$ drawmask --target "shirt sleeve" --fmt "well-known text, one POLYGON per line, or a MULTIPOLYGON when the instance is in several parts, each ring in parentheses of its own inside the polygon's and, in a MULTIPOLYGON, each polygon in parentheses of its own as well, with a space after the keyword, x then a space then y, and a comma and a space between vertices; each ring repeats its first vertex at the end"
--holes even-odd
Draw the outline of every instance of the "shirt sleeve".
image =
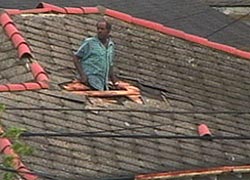
POLYGON ((76 56, 82 58, 88 54, 89 52, 89 42, 85 40, 79 48, 74 54, 76 56))

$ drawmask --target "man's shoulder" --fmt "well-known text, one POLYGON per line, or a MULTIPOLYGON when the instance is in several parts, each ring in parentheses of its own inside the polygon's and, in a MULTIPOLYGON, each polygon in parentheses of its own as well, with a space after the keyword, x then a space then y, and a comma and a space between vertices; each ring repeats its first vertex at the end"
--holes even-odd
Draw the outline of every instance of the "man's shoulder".
POLYGON ((85 42, 96 41, 96 37, 87 37, 89 38, 85 38, 84 42, 85 40, 85 42))

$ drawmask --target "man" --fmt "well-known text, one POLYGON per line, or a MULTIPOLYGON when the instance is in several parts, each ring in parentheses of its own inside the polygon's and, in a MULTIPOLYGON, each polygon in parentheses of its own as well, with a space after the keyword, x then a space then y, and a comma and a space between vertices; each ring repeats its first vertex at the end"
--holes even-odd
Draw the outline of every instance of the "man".
POLYGON ((97 30, 97 36, 85 39, 73 58, 74 63, 78 72, 80 76, 80 81, 85 84, 89 86, 92 90, 108 90, 108 83, 110 79, 116 85, 116 79, 113 73, 113 68, 114 48, 114 44, 110 37, 111 25, 105 20, 101 20, 96 24, 97 30))

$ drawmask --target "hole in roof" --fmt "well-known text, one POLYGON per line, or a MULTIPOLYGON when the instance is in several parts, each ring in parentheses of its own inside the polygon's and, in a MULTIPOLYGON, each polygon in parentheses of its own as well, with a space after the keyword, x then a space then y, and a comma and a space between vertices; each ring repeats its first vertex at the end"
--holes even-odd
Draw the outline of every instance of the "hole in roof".
POLYGON ((92 103, 94 101, 101 101, 104 103, 116 103, 120 104, 126 99, 124 98, 130 99, 130 100, 139 104, 143 104, 143 98, 142 100, 140 89, 128 83, 123 81, 119 81, 118 84, 114 85, 111 82, 109 85, 109 90, 105 91, 99 91, 93 90, 88 86, 76 80, 72 80, 74 81, 65 82, 58 85, 62 88, 62 89, 75 94, 82 95, 93 98, 96 98, 96 100, 92 99, 92 103))

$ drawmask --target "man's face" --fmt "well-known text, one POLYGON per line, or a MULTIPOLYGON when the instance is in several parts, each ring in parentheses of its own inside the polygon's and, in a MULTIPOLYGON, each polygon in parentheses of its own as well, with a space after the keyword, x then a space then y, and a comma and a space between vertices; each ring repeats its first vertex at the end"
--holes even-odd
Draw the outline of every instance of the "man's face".
POLYGON ((100 40, 108 38, 110 32, 107 28, 106 26, 106 22, 99 22, 97 25, 97 35, 100 40))

